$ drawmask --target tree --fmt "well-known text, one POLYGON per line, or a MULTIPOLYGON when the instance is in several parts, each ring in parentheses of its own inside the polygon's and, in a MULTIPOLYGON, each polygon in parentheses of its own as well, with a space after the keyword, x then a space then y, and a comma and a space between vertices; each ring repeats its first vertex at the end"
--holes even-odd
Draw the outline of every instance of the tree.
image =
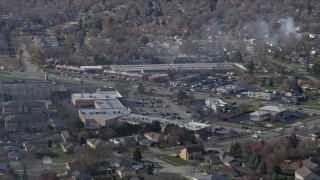
POLYGON ((268 86, 271 87, 273 87, 273 81, 271 77, 268 82, 268 86))
POLYGON ((281 169, 279 165, 275 165, 272 167, 272 171, 273 175, 276 174, 278 175, 281 174, 281 169))
POLYGON ((136 148, 133 154, 133 160, 135 161, 139 161, 139 163, 142 159, 142 154, 140 148, 136 148))
POLYGON ((258 157, 257 153, 254 151, 250 154, 248 161, 249 164, 253 167, 254 167, 254 163, 255 161, 258 157))
POLYGON ((85 137, 81 137, 80 140, 80 145, 86 144, 86 138, 85 137))
POLYGON ((235 54, 233 58, 234 62, 241 63, 243 63, 243 59, 242 55, 240 51, 239 51, 236 53, 235 54))
POLYGON ((187 98, 187 94, 188 93, 184 92, 181 88, 177 94, 177 101, 181 102, 182 101, 187 98))
POLYGON ((260 86, 262 87, 266 85, 266 78, 264 77, 261 82, 260 86))
POLYGON ((236 157, 236 158, 241 156, 241 152, 242 152, 241 148, 241 144, 240 143, 236 141, 236 142, 231 144, 230 153, 232 156, 236 157))
POLYGON ((84 128, 84 123, 82 121, 78 120, 75 122, 75 124, 76 128, 80 128, 78 129, 84 128))
POLYGON ((143 94, 144 92, 144 88, 142 84, 141 82, 137 88, 136 92, 138 93, 136 94, 143 94))
POLYGON ((254 74, 253 73, 255 69, 255 66, 253 61, 249 61, 245 66, 247 68, 247 72, 250 74, 254 74))
POLYGON ((145 130, 143 131, 148 132, 160 132, 161 130, 161 123, 158 121, 153 121, 150 125, 150 123, 145 124, 145 130))
POLYGON ((50 138, 48 141, 48 148, 52 148, 52 140, 50 138))
POLYGON ((165 19, 162 19, 161 24, 162 26, 166 26, 166 22, 165 19))
POLYGON ((148 175, 152 175, 153 173, 153 169, 151 165, 148 165, 147 168, 147 173, 148 175))
POLYGON ((42 171, 39 177, 39 180, 60 180, 59 176, 58 178, 56 172, 53 170, 49 169, 46 169, 42 170, 42 171))
POLYGON ((313 64, 311 68, 312 73, 316 76, 320 76, 320 63, 318 62, 314 64, 313 64))
POLYGON ((257 171, 260 173, 265 174, 267 171, 266 165, 265 165, 264 161, 261 161, 259 165, 258 166, 257 171))
POLYGON ((257 169, 260 163, 260 159, 258 158, 256 158, 253 165, 254 168, 257 169))

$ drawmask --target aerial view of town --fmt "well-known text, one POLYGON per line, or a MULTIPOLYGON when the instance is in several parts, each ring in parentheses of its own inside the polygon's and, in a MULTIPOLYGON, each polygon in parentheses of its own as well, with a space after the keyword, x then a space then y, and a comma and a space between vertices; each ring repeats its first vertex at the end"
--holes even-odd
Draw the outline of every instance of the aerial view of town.
POLYGON ((0 0, 0 180, 222 180, 320 180, 320 0, 0 0))

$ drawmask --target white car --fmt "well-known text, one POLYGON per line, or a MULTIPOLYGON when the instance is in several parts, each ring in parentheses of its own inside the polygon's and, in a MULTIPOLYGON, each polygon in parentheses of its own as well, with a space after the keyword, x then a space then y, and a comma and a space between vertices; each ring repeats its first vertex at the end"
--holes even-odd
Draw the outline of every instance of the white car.
POLYGON ((259 138, 261 137, 257 134, 253 134, 252 137, 253 138, 259 138))

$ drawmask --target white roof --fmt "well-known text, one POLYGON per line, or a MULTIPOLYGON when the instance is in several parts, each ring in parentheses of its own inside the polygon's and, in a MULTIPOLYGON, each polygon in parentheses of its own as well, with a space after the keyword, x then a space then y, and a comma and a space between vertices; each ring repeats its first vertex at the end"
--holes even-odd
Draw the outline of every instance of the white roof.
POLYGON ((271 113, 266 111, 260 110, 258 110, 252 113, 249 114, 251 115, 260 116, 265 115, 271 113))
POLYGON ((189 122, 183 125, 183 127, 185 127, 187 129, 196 131, 197 130, 198 130, 211 127, 211 125, 204 124, 204 123, 193 122, 189 122))
POLYGON ((103 69, 102 66, 80 66, 81 69, 103 69))
POLYGON ((285 108, 280 107, 276 106, 265 106, 258 109, 261 110, 272 112, 283 112, 288 110, 285 108))
POLYGON ((171 69, 212 69, 213 67, 223 69, 232 69, 234 65, 233 63, 188 63, 184 64, 162 64, 142 65, 112 65, 111 68, 112 70, 117 71, 122 71, 126 72, 133 71, 155 71, 171 69))
POLYGON ((99 91, 101 92, 91 93, 75 93, 71 94, 72 97, 79 100, 83 100, 96 99, 96 100, 103 99, 114 99, 122 97, 119 93, 118 91, 99 91))
POLYGON ((98 99, 100 100, 95 100, 95 102, 99 107, 99 109, 125 109, 125 108, 122 104, 118 99, 103 99, 105 100, 98 99))
POLYGON ((80 109, 79 112, 85 119, 103 120, 108 120, 118 118, 120 117, 129 115, 131 113, 126 109, 80 109))

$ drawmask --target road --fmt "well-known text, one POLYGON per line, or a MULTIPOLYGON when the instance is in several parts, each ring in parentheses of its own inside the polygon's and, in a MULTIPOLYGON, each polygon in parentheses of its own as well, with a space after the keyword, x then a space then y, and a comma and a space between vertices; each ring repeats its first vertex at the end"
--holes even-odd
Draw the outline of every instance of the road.
POLYGON ((30 61, 31 57, 29 53, 26 48, 26 46, 23 42, 21 45, 21 50, 22 48, 23 52, 21 56, 22 63, 24 64, 26 68, 25 71, 29 73, 33 73, 37 72, 37 66, 31 63, 30 61))

